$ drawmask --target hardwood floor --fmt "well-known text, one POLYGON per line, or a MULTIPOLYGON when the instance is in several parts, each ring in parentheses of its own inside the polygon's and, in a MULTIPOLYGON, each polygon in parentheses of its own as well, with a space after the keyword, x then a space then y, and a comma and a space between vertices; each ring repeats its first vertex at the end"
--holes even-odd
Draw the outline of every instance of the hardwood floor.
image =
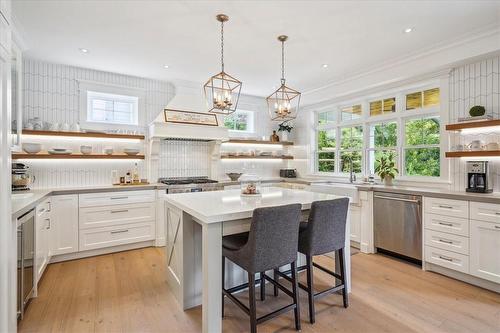
MULTIPOLYGON (((164 251, 160 248, 147 248, 49 265, 39 288, 39 297, 33 300, 27 310, 25 318, 19 325, 20 332, 201 332, 201 307, 184 312, 180 309, 165 282, 164 251)), ((343 309, 341 295, 331 295, 316 302, 317 317, 314 326, 308 323, 306 294, 301 291, 301 308, 302 332, 500 332, 500 295, 433 273, 422 271, 419 267, 380 255, 369 255, 358 253, 352 257, 353 291, 350 295, 350 307, 343 309)), ((237 332, 248 331, 248 317, 230 301, 226 299, 226 316, 223 322, 224 332, 237 332)), ((258 332, 294 332, 293 311, 258 326, 258 332)), ((279 298, 267 297, 265 302, 256 302, 260 313, 290 301, 281 292, 279 298)), ((315 269, 315 282, 318 289, 332 282, 331 278, 315 269)), ((333 265, 333 259, 326 257, 314 258, 324 265, 333 265)), ((240 296, 243 302, 248 302, 247 291, 240 296)), ((267 287, 267 292, 270 296, 273 288, 267 287)))

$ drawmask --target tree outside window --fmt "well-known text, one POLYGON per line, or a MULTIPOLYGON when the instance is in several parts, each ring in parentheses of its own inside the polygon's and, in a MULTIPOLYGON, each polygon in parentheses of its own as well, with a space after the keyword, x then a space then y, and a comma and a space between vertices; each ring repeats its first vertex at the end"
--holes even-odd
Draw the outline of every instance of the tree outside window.
POLYGON ((317 158, 318 162, 318 171, 323 172, 335 172, 335 160, 336 138, 336 132, 333 128, 333 130, 322 130, 318 131, 318 154, 317 158))
POLYGON ((382 156, 388 157, 392 156, 397 161, 397 122, 388 122, 386 123, 374 124, 370 126, 370 144, 368 154, 369 168, 370 174, 374 174, 379 162, 378 162, 382 156))
POLYGON ((354 126, 352 127, 347 127, 341 128, 340 159, 340 168, 341 172, 346 173, 350 172, 350 162, 353 166, 353 172, 358 173, 362 173, 362 160, 363 138, 363 126, 354 126))
POLYGON ((407 120, 405 126, 405 147, 404 151, 405 167, 405 174, 409 176, 425 176, 440 177, 440 124, 438 116, 430 118, 423 118, 407 120))

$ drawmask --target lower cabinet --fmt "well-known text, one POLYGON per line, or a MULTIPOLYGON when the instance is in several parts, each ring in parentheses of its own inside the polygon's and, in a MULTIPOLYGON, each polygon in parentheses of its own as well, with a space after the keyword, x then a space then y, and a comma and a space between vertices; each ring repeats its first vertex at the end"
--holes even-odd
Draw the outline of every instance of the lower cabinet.
POLYGON ((50 239, 50 249, 51 255, 59 255, 77 252, 79 250, 78 243, 78 195, 74 194, 75 195, 63 195, 53 196, 51 200, 52 212, 50 239))
POLYGON ((35 242, 35 285, 39 281, 46 267, 50 260, 50 243, 51 221, 51 203, 49 199, 36 206, 35 225, 35 233, 36 237, 35 242))
POLYGON ((149 222, 128 224, 117 226, 94 228, 80 230, 80 251, 90 250, 126 244, 152 240, 155 238, 155 224, 153 220, 149 222))
POLYGON ((471 233, 470 254, 470 274, 478 277, 498 283, 500 283, 500 223, 489 222, 483 221, 471 220, 470 235, 471 233))

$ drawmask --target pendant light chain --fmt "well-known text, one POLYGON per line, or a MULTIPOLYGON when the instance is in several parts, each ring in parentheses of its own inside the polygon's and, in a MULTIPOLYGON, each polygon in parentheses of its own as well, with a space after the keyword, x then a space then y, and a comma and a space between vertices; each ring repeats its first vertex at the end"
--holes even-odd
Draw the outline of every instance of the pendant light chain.
POLYGON ((285 80, 284 69, 285 64, 284 47, 284 41, 282 41, 282 67, 281 65, 282 74, 281 83, 284 84, 285 84, 285 80))
POLYGON ((222 72, 224 72, 224 21, 222 21, 221 24, 221 64, 222 72))

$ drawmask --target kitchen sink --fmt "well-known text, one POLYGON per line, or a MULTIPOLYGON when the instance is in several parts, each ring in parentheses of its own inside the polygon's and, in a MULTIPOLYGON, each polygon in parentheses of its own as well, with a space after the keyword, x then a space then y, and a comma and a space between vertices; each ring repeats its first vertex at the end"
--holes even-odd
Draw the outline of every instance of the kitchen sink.
POLYGON ((323 183, 314 183, 310 185, 310 190, 316 192, 332 194, 337 195, 351 197, 351 203, 357 204, 359 201, 359 194, 358 190, 356 186, 357 184, 346 183, 336 182, 327 182, 323 183))
POLYGON ((11 198, 13 199, 11 200, 22 200, 27 199, 33 196, 35 194, 31 193, 21 193, 17 194, 12 194, 11 198))

